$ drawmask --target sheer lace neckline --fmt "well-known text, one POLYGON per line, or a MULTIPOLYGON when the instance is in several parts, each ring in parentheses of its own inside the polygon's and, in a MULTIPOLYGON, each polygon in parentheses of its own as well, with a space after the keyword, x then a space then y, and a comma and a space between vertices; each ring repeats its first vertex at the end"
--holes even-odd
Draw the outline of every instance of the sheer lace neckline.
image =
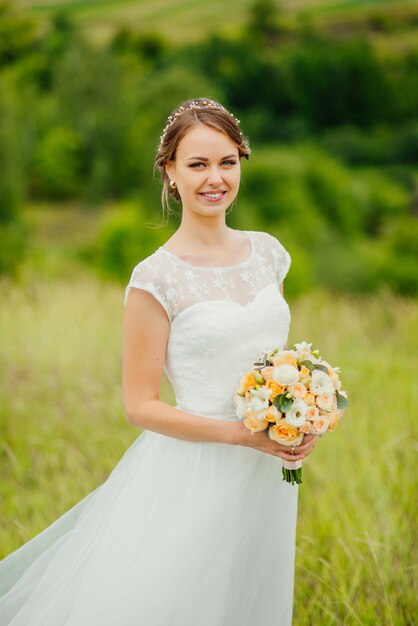
POLYGON ((243 261, 239 263, 231 265, 223 266, 201 266, 192 264, 187 262, 183 260, 179 257, 161 246, 157 249, 173 258, 181 264, 193 269, 202 270, 229 270, 240 267, 245 265, 251 261, 255 253, 254 244, 250 231, 244 231, 240 230, 239 232, 246 234, 250 242, 251 248, 249 256, 243 261))

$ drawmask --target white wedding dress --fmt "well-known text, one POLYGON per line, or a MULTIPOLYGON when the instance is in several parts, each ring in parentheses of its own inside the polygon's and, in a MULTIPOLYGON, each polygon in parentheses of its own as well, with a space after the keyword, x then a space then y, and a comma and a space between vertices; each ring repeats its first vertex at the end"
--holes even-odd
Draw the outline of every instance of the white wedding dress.
MULTIPOLYGON (((250 448, 236 445, 181 440, 144 430, 126 452, 105 482, 56 520, 49 527, 0 562, 0 625, 7 626, 290 626, 292 618, 295 542, 298 488, 282 481, 281 459, 250 448)), ((134 287, 148 291, 164 306, 171 323, 165 370, 175 392, 177 407, 196 415, 225 420, 238 419, 234 412, 233 397, 237 384, 265 348, 286 344, 290 320, 289 308, 278 288, 290 266, 290 256, 275 237, 260 231, 243 231, 251 240, 252 252, 245 262, 218 269, 191 266, 162 247, 137 265, 125 292, 134 287)))

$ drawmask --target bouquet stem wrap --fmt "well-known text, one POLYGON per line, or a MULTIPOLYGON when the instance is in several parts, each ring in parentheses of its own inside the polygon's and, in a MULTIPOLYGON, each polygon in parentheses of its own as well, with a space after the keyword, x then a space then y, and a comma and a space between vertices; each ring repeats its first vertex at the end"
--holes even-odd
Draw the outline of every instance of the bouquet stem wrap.
POLYGON ((302 460, 300 459, 296 461, 290 461, 282 460, 282 470, 283 480, 292 484, 302 484, 302 460))

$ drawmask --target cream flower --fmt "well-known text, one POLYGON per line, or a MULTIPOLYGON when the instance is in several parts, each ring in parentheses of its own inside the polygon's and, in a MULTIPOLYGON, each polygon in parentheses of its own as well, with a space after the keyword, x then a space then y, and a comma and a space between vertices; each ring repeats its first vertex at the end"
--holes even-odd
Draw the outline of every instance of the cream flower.
POLYGON ((291 365, 280 365, 275 367, 272 373, 272 378, 280 384, 285 386, 290 385, 296 383, 299 379, 299 372, 297 368, 291 365))
POLYGON ((246 415, 247 411, 247 403, 245 398, 241 396, 235 394, 234 398, 236 413, 239 419, 244 419, 246 415))
POLYGON ((334 391, 334 387, 331 378, 324 372, 320 370, 313 370, 312 375, 312 379, 310 383, 310 390, 313 394, 318 395, 326 392, 331 393, 334 391))
POLYGON ((268 407, 269 403, 270 390, 269 390, 264 387, 257 389, 250 389, 248 393, 252 396, 247 402, 247 407, 249 411, 254 411, 259 412, 268 407))
POLYGON ((302 342, 301 343, 297 343, 296 342, 295 347, 298 353, 298 360, 303 361, 311 358, 311 349, 312 343, 302 342))
POLYGON ((302 425, 306 420, 306 414, 308 409, 308 405, 301 399, 296 399, 293 403, 290 409, 286 412, 286 416, 285 418, 288 423, 296 428, 302 425))

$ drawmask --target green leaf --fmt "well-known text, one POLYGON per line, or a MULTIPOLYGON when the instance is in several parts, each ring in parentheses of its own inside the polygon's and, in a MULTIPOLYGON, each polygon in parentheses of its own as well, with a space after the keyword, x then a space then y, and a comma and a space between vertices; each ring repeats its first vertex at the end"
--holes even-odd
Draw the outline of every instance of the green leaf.
POLYGON ((328 368, 327 367, 320 364, 315 364, 313 369, 320 370, 326 373, 328 372, 328 368))
POLYGON ((308 360, 304 360, 303 362, 302 360, 302 365, 304 365, 311 373, 314 368, 315 368, 314 364, 310 361, 308 360))
POLYGON ((281 410, 280 405, 280 396, 276 396, 272 402, 275 407, 280 411, 281 410))
POLYGON ((282 413, 286 413, 291 407, 293 403, 293 398, 288 398, 287 396, 287 392, 285 393, 280 395, 279 398, 279 404, 280 410, 282 413))
POLYGON ((310 361, 310 360, 306 360, 301 363, 311 372, 316 369, 319 370, 323 371, 326 373, 328 372, 328 368, 326 366, 319 364, 315 364, 310 361))
POLYGON ((339 408, 339 409, 347 407, 349 404, 349 403, 346 397, 341 394, 337 391, 336 390, 337 402, 337 408, 339 408))

